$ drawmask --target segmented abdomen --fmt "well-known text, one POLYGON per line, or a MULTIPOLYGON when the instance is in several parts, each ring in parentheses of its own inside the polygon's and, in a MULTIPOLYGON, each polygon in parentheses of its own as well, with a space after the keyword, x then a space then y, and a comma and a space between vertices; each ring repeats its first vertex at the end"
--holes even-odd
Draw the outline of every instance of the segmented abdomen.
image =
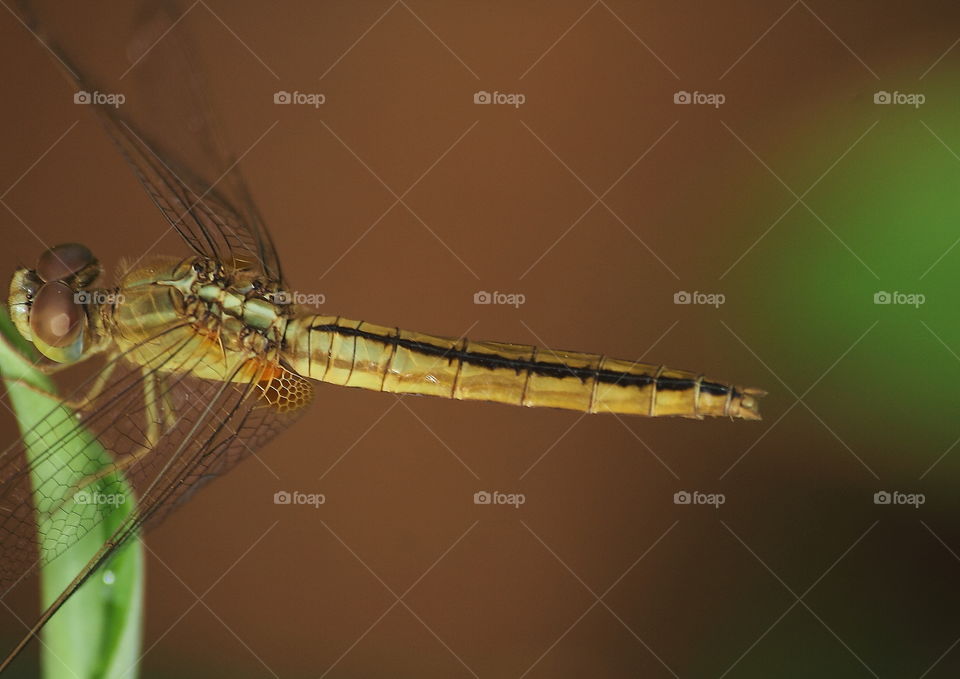
POLYGON ((305 316, 289 321, 285 335, 284 356, 294 370, 305 376, 335 384, 396 393, 422 394, 454 399, 491 401, 515 405, 560 408, 585 412, 608 412, 647 416, 681 416, 685 417, 724 416, 747 419, 760 419, 757 400, 764 392, 714 381, 696 373, 584 353, 548 350, 533 346, 446 338, 327 316, 305 316))

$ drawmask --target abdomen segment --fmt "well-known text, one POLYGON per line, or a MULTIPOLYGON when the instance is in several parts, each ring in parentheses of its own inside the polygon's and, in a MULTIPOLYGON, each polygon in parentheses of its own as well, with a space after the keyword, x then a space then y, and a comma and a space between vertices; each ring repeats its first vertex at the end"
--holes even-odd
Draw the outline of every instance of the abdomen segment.
POLYGON ((327 316, 306 316, 290 320, 285 335, 284 355, 291 367, 302 375, 330 383, 394 393, 418 394, 465 400, 480 400, 535 407, 552 407, 591 413, 606 412, 646 416, 679 416, 699 419, 709 415, 758 420, 758 399, 765 392, 715 381, 696 373, 591 354, 543 349, 533 346, 446 338, 327 316))

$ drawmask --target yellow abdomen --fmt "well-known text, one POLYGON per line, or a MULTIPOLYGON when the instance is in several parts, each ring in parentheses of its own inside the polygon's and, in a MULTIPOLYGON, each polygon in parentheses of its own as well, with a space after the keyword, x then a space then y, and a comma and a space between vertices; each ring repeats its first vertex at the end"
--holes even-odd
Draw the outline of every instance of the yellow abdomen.
POLYGON ((647 416, 681 416, 686 417, 723 416, 759 420, 758 399, 764 392, 714 381, 696 373, 576 352, 543 350, 533 346, 445 338, 326 316, 306 316, 291 320, 287 325, 283 355, 296 372, 325 382, 388 392, 429 395, 455 399, 492 401, 514 405, 560 408, 592 413, 607 412, 647 416))

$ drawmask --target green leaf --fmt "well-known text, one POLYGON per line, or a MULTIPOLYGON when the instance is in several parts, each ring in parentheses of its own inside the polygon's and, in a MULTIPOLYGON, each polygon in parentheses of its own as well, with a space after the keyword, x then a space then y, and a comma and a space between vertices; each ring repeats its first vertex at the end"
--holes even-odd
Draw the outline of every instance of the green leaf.
MULTIPOLYGON (((107 679, 136 676, 140 649, 143 603, 143 552, 138 540, 130 539, 90 578, 52 618, 42 632, 41 662, 45 679, 107 679)), ((68 488, 110 463, 110 456, 88 433, 75 437, 60 449, 54 459, 41 460, 46 448, 32 430, 42 420, 46 440, 55 440, 76 425, 76 415, 61 403, 49 378, 35 369, 25 355, 33 355, 32 348, 19 334, 4 311, 0 309, 0 369, 32 466, 32 477, 35 487, 40 479, 55 476, 58 482, 68 488), (92 461, 81 469, 69 469, 64 462, 81 451, 92 461)), ((87 503, 91 497, 100 498, 109 494, 117 507, 85 536, 62 554, 45 565, 41 572, 41 598, 44 609, 61 593, 126 516, 135 510, 134 495, 117 472, 103 477, 60 507, 40 527, 42 534, 46 525, 61 521, 66 527, 61 533, 79 525, 80 516, 79 506, 87 503)), ((50 500, 37 493, 34 500, 38 507, 50 508, 50 500)))

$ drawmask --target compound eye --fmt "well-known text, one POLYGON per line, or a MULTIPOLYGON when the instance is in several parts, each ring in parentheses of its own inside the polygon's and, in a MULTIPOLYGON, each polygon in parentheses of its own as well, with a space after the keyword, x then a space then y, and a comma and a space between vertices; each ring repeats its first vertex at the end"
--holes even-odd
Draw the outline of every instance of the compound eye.
POLYGON ((81 271, 95 262, 95 258, 89 249, 78 243, 67 243, 52 247, 40 256, 36 269, 37 275, 45 282, 61 281, 81 271))
POLYGON ((84 311, 74 300, 74 291, 64 283, 54 282, 43 285, 35 297, 30 314, 30 326, 34 336, 51 347, 64 347, 74 342, 83 329, 84 311))

